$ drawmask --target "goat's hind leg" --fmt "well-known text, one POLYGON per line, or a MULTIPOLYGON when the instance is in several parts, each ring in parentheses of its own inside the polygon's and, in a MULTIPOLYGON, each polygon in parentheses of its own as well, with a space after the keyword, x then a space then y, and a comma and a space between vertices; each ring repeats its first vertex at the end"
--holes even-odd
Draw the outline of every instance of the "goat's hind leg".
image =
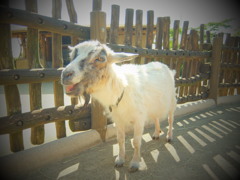
POLYGON ((152 139, 156 140, 159 139, 159 136, 161 132, 159 120, 158 118, 155 118, 155 130, 152 136, 152 139))
POLYGON ((169 125, 167 134, 166 138, 169 143, 171 141, 173 137, 173 133, 172 130, 173 128, 174 114, 173 112, 170 112, 168 116, 168 121, 169 125))

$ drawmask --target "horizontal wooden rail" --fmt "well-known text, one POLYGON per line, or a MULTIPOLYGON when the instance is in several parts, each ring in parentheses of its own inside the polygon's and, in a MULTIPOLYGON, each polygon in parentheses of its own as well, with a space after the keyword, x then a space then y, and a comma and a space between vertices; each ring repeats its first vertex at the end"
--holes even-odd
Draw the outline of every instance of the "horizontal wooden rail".
POLYGON ((180 86, 193 85, 193 84, 198 82, 201 81, 208 79, 210 79, 210 73, 204 73, 206 74, 202 74, 194 76, 190 78, 176 78, 175 83, 176 81, 176 86, 180 86))
MULTIPOLYGON (((22 69, 16 70, 8 69, 0 70, 0 85, 4 85, 21 84, 36 83, 43 82, 56 81, 60 80, 61 73, 63 69, 64 68, 59 68, 57 69, 22 69)), ((209 79, 209 73, 204 73, 204 74, 193 76, 195 77, 187 78, 177 78, 176 81, 176 85, 178 86, 182 86, 187 84, 191 84, 205 79, 209 79)))
POLYGON ((203 58, 207 58, 211 57, 211 52, 209 51, 196 51, 178 50, 161 50, 155 49, 139 48, 125 45, 113 44, 107 44, 108 47, 117 52, 126 52, 137 53, 141 56, 148 57, 154 57, 158 58, 165 57, 185 57, 203 58))
POLYGON ((91 108, 89 104, 87 107, 83 107, 71 105, 69 106, 63 106, 45 109, 35 110, 34 111, 20 114, 10 115, 12 116, 0 117, 1 126, 0 124, 0 135, 3 134, 13 133, 22 130, 49 123, 63 121, 67 119, 77 119, 82 120, 82 128, 83 130, 87 130, 91 128, 91 108))
POLYGON ((177 103, 180 104, 182 104, 188 102, 195 101, 203 99, 207 99, 208 98, 208 94, 209 93, 205 92, 199 95, 189 95, 184 97, 180 97, 177 99, 177 103))
POLYGON ((26 26, 37 29, 42 30, 58 33, 64 35, 68 35, 80 37, 82 39, 90 39, 90 27, 81 26, 73 23, 62 20, 57 20, 57 19, 41 15, 34 13, 28 12, 23 10, 8 8, 1 6, 0 7, 0 23, 15 24, 26 26))
POLYGON ((16 69, 18 70, 8 69, 0 70, 0 85, 22 84, 31 83, 37 83, 42 82, 55 81, 60 80, 61 73, 63 69, 64 68, 59 68, 57 69, 16 69))
POLYGON ((238 51, 239 53, 240 49, 239 47, 235 47, 223 45, 222 50, 227 50, 238 51))
POLYGON ((232 69, 230 70, 240 71, 240 64, 234 64, 222 63, 221 66, 222 69, 232 69))
POLYGON ((230 83, 226 84, 220 83, 219 86, 219 88, 240 88, 240 83, 230 83))

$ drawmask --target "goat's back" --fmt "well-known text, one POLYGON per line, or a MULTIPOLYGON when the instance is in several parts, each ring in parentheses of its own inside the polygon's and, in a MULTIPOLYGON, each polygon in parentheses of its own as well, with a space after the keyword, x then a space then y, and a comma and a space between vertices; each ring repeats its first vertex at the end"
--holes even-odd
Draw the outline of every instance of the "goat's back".
POLYGON ((132 111, 145 112, 148 119, 154 119, 156 118, 165 119, 170 111, 174 112, 176 105, 175 88, 175 84, 174 79, 175 71, 170 70, 166 65, 159 62, 152 62, 145 65, 136 65, 128 64, 120 66, 118 70, 120 70, 124 75, 124 80, 127 84, 126 89, 126 96, 129 96, 125 100, 125 105, 128 109, 132 111))

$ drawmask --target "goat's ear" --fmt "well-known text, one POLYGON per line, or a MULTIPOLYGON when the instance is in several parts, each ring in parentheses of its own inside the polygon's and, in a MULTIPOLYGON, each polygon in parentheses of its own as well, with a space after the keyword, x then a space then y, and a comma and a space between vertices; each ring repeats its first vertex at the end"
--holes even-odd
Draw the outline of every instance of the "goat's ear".
POLYGON ((68 49, 71 51, 75 48, 71 46, 68 46, 68 49))
POLYGON ((120 63, 124 61, 129 61, 137 57, 139 55, 137 54, 130 53, 118 52, 114 52, 111 56, 111 61, 114 63, 120 63))
POLYGON ((70 46, 68 46, 69 52, 69 56, 71 60, 74 60, 76 58, 77 54, 78 53, 77 48, 70 46))

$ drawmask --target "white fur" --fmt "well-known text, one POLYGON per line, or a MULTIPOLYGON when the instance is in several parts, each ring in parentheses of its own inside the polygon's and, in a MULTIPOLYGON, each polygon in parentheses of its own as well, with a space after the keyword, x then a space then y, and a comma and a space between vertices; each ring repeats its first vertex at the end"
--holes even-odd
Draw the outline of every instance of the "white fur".
MULTIPOLYGON (((134 171, 139 168, 141 139, 144 128, 144 124, 148 121, 153 121, 155 124, 155 131, 152 138, 156 139, 159 138, 160 130, 159 121, 164 121, 168 116, 169 127, 167 135, 168 140, 172 139, 172 126, 174 113, 176 106, 175 87, 174 76, 175 72, 170 70, 166 65, 158 62, 152 62, 145 65, 138 65, 128 64, 120 66, 112 62, 116 55, 119 59, 119 53, 115 53, 105 46, 105 50, 107 51, 109 64, 106 70, 109 77, 105 83, 95 91, 91 93, 92 97, 98 100, 105 108, 109 115, 116 124, 117 130, 117 136, 119 144, 119 154, 114 164, 118 167, 122 166, 125 160, 125 132, 127 128, 132 127, 134 130, 134 137, 133 141, 134 149, 134 153, 133 158, 130 164, 130 170, 134 171), (123 96, 118 105, 116 104, 123 92, 123 96), (110 106, 112 107, 112 112, 108 111, 110 106)), ((79 56, 78 59, 82 59, 79 56)))
POLYGON ((169 128, 167 136, 168 141, 172 139, 172 130, 173 116, 176 106, 174 79, 174 75, 173 74, 166 65, 157 62, 153 62, 145 65, 126 65, 118 66, 113 63, 111 78, 104 88, 99 91, 92 94, 92 96, 100 102, 108 111, 108 107, 115 104, 124 89, 124 94, 122 99, 117 107, 113 108, 113 110, 110 114, 117 127, 117 135, 119 143, 119 155, 116 160, 116 165, 120 166, 124 163, 125 153, 124 141, 125 139, 125 130, 130 126, 134 128, 134 140, 133 142, 135 149, 134 155, 130 166, 133 170, 139 167, 141 139, 143 132, 144 124, 150 120, 155 122, 156 128, 152 138, 159 138, 160 129, 159 122, 169 117, 169 128), (112 84, 113 81, 117 84, 112 84))

